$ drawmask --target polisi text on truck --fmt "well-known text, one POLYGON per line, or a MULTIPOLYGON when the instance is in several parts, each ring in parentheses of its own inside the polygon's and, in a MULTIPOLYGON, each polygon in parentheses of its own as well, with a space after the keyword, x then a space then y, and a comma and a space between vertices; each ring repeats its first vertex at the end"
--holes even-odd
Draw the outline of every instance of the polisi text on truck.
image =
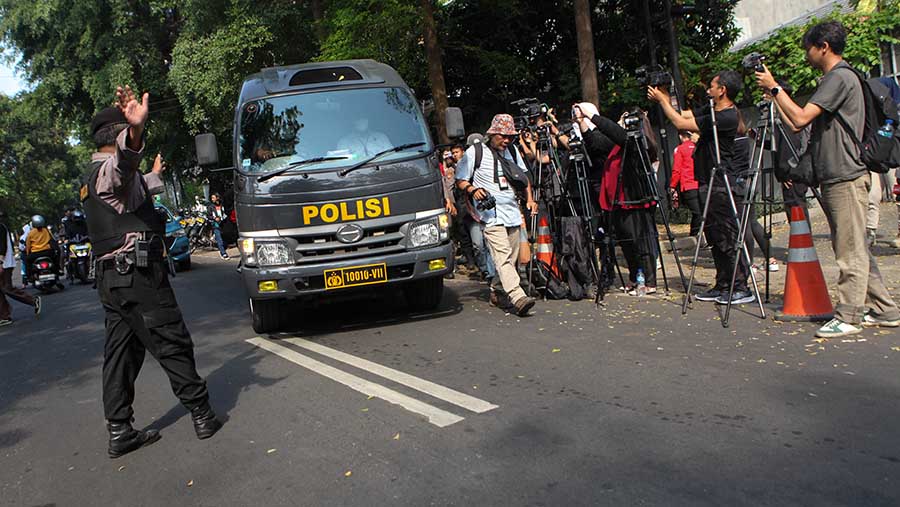
POLYGON ((312 224, 315 218, 324 223, 332 223, 375 218, 391 215, 389 196, 379 198, 371 198, 335 203, 330 203, 318 205, 304 205, 301 209, 303 224, 308 225, 312 224))

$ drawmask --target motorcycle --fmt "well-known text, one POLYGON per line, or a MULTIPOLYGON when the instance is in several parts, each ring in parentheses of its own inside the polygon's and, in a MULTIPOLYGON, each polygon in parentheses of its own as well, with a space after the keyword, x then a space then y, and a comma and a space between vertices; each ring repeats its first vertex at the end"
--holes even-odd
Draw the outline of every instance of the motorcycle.
POLYGON ((198 248, 202 248, 206 249, 215 247, 216 245, 213 229, 214 225, 212 221, 205 212, 194 211, 192 217, 192 224, 189 231, 185 231, 191 243, 191 253, 198 248))
POLYGON ((49 292, 55 288, 64 289, 65 287, 59 280, 59 276, 56 272, 55 265, 55 261, 52 253, 48 252, 48 255, 36 258, 32 263, 30 276, 32 285, 42 292, 49 292))
POLYGON ((68 256, 66 268, 67 279, 73 284, 76 278, 82 283, 87 283, 93 280, 95 275, 94 270, 94 256, 91 243, 88 237, 79 235, 71 239, 68 243, 68 256))

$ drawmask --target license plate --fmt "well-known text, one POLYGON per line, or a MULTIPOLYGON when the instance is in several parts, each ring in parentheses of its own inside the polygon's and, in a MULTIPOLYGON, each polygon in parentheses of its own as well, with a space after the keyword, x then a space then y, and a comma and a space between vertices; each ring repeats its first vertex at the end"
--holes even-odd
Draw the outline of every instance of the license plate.
POLYGON ((324 270, 325 290, 338 289, 383 283, 387 282, 386 263, 375 264, 336 269, 324 270))
POLYGON ((41 281, 55 280, 55 275, 51 275, 53 274, 49 275, 41 275, 37 278, 41 281))

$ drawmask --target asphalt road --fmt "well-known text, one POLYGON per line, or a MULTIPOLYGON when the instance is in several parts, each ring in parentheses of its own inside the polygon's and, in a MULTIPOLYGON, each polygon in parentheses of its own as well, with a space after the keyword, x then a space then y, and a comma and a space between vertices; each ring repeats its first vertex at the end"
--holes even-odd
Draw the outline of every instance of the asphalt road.
POLYGON ((699 303, 683 317, 677 298, 610 296, 607 307, 597 310, 591 303, 539 302, 530 318, 517 318, 487 305, 485 287, 469 280, 449 281, 439 311, 424 315, 407 314, 400 293, 386 292, 352 302, 335 302, 297 313, 295 332, 256 341, 234 262, 205 256, 172 281, 195 341, 199 371, 207 378, 214 406, 228 423, 213 439, 199 442, 157 363, 148 357, 137 385, 136 424, 160 429, 164 437, 157 444, 117 460, 108 459, 100 395, 103 319, 95 291, 84 285, 45 297, 45 314, 35 320, 27 307, 15 306, 15 325, 0 329, 0 505, 898 505, 900 495, 900 332, 869 330, 850 341, 814 342, 812 324, 780 324, 754 316, 750 305, 734 311, 730 329, 723 329, 712 305, 699 303), (403 377, 357 360, 364 359, 409 375, 403 377))

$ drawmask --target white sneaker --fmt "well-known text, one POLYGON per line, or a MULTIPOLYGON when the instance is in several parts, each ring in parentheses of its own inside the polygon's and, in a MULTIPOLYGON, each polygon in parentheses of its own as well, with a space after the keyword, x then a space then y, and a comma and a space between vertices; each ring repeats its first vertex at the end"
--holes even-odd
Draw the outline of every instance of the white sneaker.
POLYGON ((816 336, 822 338, 834 338, 861 333, 864 329, 862 327, 845 322, 837 318, 833 318, 833 319, 820 328, 816 333, 816 336))
POLYGON ((866 313, 863 318, 862 323, 862 327, 892 327, 890 328, 900 327, 900 319, 896 320, 886 320, 875 317, 870 313, 866 313))

